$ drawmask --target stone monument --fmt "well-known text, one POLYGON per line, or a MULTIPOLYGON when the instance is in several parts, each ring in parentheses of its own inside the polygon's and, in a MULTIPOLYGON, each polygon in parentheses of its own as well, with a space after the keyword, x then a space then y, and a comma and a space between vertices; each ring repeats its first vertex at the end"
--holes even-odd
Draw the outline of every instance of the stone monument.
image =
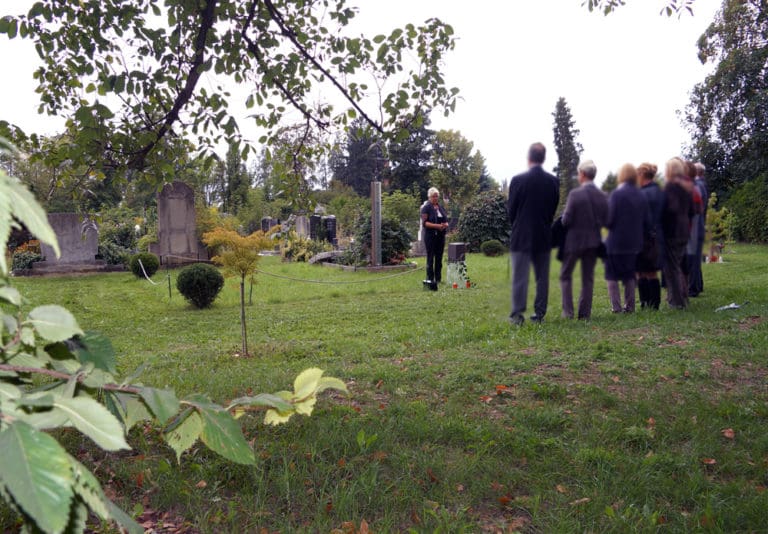
POLYGON ((194 192, 189 186, 182 182, 176 181, 170 184, 166 184, 158 196, 158 234, 157 253, 160 257, 161 263, 170 265, 187 263, 208 259, 207 252, 197 239, 196 234, 196 219, 194 201, 194 192))
POLYGON ((98 250, 98 228, 95 222, 83 218, 79 213, 48 213, 48 220, 56 235, 60 250, 61 256, 57 259, 53 247, 41 242, 41 254, 45 259, 46 265, 69 264, 97 264, 96 257, 98 250))

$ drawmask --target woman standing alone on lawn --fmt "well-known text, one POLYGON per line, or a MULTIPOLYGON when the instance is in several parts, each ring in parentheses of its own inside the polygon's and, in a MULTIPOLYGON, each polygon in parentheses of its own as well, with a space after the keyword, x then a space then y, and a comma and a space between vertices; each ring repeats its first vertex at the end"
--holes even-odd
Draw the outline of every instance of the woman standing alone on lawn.
POLYGON ((449 225, 446 212, 443 206, 439 205, 439 192, 437 188, 431 187, 428 191, 428 201, 421 209, 421 217, 423 224, 423 234, 424 242, 427 254, 427 265, 426 270, 427 280, 437 283, 441 283, 442 259, 444 248, 446 231, 449 225))

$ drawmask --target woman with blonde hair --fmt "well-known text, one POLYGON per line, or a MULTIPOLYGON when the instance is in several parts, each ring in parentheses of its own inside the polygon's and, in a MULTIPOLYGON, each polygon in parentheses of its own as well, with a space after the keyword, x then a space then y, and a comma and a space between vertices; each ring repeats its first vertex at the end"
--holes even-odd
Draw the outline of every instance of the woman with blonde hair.
POLYGON ((679 158, 672 158, 665 165, 664 207, 661 220, 664 237, 664 245, 663 272, 667 290, 667 301, 670 307, 681 310, 687 306, 687 284, 683 269, 686 247, 690 233, 690 217, 693 212, 693 205, 691 193, 692 185, 687 180, 685 163, 679 158))
POLYGON ((620 168, 617 181, 619 185, 608 198, 608 218, 607 227, 609 231, 606 242, 605 275, 612 312, 617 313, 623 312, 630 313, 635 311, 635 277, 637 256, 642 247, 644 224, 647 218, 647 204, 643 195, 636 186, 637 180, 637 171, 633 165, 625 164, 620 168), (622 306, 619 288, 619 281, 624 284, 624 306, 622 306))
POLYGON ((655 181, 657 166, 650 163, 643 163, 637 167, 640 190, 645 197, 647 204, 649 224, 645 229, 644 234, 643 246, 637 260, 638 291, 642 308, 658 309, 661 301, 661 287, 658 273, 663 267, 663 232, 661 222, 662 213, 664 206, 664 193, 655 181))

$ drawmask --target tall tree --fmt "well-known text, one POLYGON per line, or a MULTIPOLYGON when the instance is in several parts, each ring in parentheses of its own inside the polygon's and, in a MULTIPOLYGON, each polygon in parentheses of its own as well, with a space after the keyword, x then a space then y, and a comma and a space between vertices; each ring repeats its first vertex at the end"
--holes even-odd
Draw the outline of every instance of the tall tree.
POLYGON ((483 168, 483 158, 478 151, 473 152, 473 143, 462 136, 459 132, 452 130, 441 130, 436 133, 432 153, 432 167, 429 173, 430 183, 439 189, 446 202, 451 205, 451 210, 462 207, 477 193, 483 168))
POLYGON ((374 128, 394 137, 402 115, 423 108, 454 109, 458 89, 445 87, 441 70, 444 53, 454 48, 453 28, 434 18, 419 26, 409 25, 372 38, 348 36, 357 11, 344 0, 308 2, 285 0, 165 0, 160 8, 156 0, 85 0, 77 2, 37 1, 27 14, 0 18, 0 34, 32 39, 44 65, 35 73, 43 112, 68 117, 74 139, 73 162, 102 172, 110 168, 142 171, 155 165, 167 180, 174 172, 162 149, 164 140, 182 135, 194 136, 198 145, 212 147, 223 137, 232 142, 241 142, 237 121, 229 109, 229 95, 223 84, 235 83, 251 88, 244 104, 253 110, 252 118, 269 132, 261 141, 275 140, 280 121, 287 112, 298 111, 312 129, 345 124, 351 118, 362 117, 374 128), (342 110, 315 101, 318 87, 328 84, 346 100, 342 110), (387 78, 390 92, 383 92, 372 106, 365 109, 371 77, 379 88, 387 78), (212 72, 221 83, 211 90, 200 83, 204 73, 212 72), (402 57, 414 59, 404 64, 402 57))
POLYGON ((388 173, 391 188, 406 192, 410 191, 418 194, 422 201, 426 200, 429 186, 428 174, 431 166, 431 150, 435 132, 429 128, 430 122, 429 117, 421 113, 415 116, 404 119, 401 129, 407 131, 407 136, 396 139, 390 143, 389 148, 390 167, 388 173))
POLYGON ((345 185, 352 187, 356 193, 362 196, 370 195, 370 182, 376 179, 380 179, 382 172, 386 167, 386 156, 381 135, 361 119, 356 119, 350 126, 346 136, 345 149, 341 156, 333 159, 333 171, 334 179, 345 185))
POLYGON ((240 150, 236 144, 230 144, 226 156, 223 167, 224 175, 224 186, 222 202, 222 211, 234 215, 248 203, 248 193, 251 185, 250 178, 245 165, 242 159, 240 150))
POLYGON ((553 131, 554 135, 554 144, 558 159, 558 163, 554 170, 560 182, 560 204, 558 208, 558 212, 562 211, 569 192, 577 185, 577 171, 580 155, 584 149, 576 139, 580 132, 575 127, 575 123, 565 98, 560 97, 557 102, 553 113, 554 121, 553 131))
POLYGON ((731 189, 768 171, 768 57, 768 11, 764 0, 724 0, 713 22, 698 41, 699 59, 714 66, 712 73, 694 87, 690 104, 686 111, 686 118, 693 140, 691 151, 693 157, 702 161, 707 166, 710 190, 722 198, 727 197, 731 189))

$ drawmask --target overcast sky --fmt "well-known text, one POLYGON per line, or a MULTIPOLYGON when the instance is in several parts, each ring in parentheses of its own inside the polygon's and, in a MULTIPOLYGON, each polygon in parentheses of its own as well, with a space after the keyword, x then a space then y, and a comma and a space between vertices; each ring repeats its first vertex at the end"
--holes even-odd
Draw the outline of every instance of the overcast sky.
MULTIPOLYGON (((667 0, 632 0, 607 18, 598 13, 589 13, 580 0, 478 0, 471 2, 452 0, 351 0, 361 8, 353 29, 372 37, 409 22, 418 23, 435 16, 452 25, 458 38, 456 49, 445 59, 446 84, 459 87, 462 94, 455 113, 447 119, 435 113, 432 128, 458 130, 485 156, 489 173, 499 182, 525 170, 527 149, 532 141, 541 141, 549 148, 545 167, 550 169, 557 163, 553 145, 553 113, 558 97, 565 97, 580 133, 577 139, 584 147, 583 158, 596 161, 599 180, 625 163, 653 162, 663 168, 664 161, 680 153, 688 138, 677 112, 685 108, 692 86, 703 79, 709 70, 698 62, 696 41, 710 23, 720 5, 720 0, 696 0, 693 16, 669 17, 658 15, 667 0)), ((0 68, 3 74, 0 103, 0 117, 33 132, 50 134, 60 131, 63 121, 37 115, 38 100, 32 75, 39 62, 30 42, 0 38, 0 68)), ((0 15, 28 10, 33 0, 3 0, 0 15)), ((239 123, 246 130, 244 117, 239 123)))

